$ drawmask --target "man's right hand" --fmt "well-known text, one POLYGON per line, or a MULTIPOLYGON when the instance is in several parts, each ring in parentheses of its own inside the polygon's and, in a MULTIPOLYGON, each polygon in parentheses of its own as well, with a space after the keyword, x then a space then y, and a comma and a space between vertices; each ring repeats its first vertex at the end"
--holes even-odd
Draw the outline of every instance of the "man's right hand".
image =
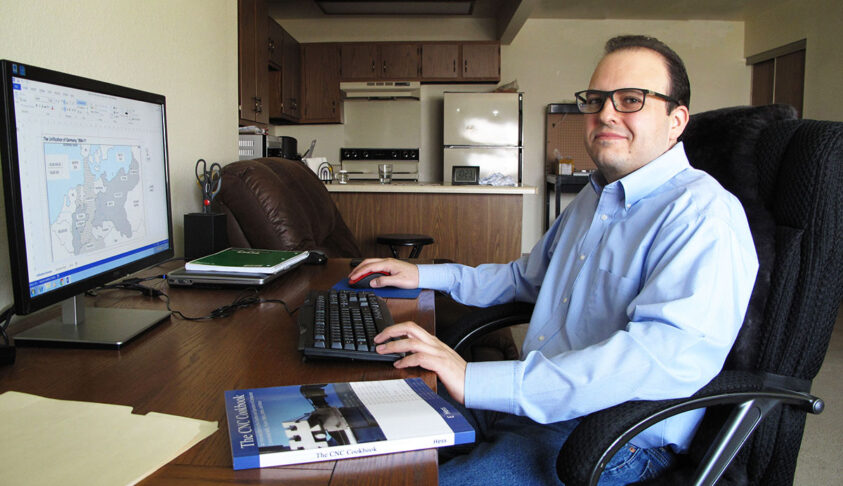
POLYGON ((419 287, 419 276, 418 267, 414 264, 390 258, 386 259, 371 258, 365 260, 352 270, 348 277, 352 281, 362 276, 372 272, 388 272, 390 275, 377 278, 370 283, 371 288, 377 288, 390 286, 407 289, 414 289, 419 287))

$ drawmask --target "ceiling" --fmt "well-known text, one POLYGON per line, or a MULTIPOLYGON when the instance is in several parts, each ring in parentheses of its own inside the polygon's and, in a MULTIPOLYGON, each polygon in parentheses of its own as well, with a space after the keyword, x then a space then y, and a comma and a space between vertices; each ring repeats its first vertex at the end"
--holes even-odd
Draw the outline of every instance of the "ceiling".
MULTIPOLYGON (((745 20, 753 5, 781 3, 781 0, 571 0, 472 0, 468 2, 461 0, 386 1, 382 0, 324 0, 329 4, 364 4, 368 4, 374 13, 380 10, 384 4, 406 5, 407 11, 416 11, 417 5, 428 4, 433 8, 451 3, 473 3, 470 16, 476 18, 494 18, 499 16, 502 10, 515 10, 526 7, 529 11, 528 18, 606 19, 660 19, 745 20)), ((317 4, 318 0, 267 0, 274 15, 278 18, 298 19, 309 18, 336 18, 338 15, 326 15, 317 4)), ((412 14, 416 17, 431 17, 454 16, 453 14, 412 14)), ((355 16, 368 16, 365 10, 355 16)), ((410 16, 406 14, 397 16, 410 16)))
POLYGON ((790 0, 557 0, 267 0, 271 16, 277 19, 379 18, 462 18, 493 19, 497 28, 497 38, 504 44, 511 43, 528 18, 557 19, 641 19, 664 20, 711 20, 742 21, 764 9, 790 0), (334 8, 350 7, 354 15, 325 14, 334 8), (452 12, 466 4, 470 13, 456 15, 452 12), (383 10, 391 8, 397 14, 383 14, 383 10))

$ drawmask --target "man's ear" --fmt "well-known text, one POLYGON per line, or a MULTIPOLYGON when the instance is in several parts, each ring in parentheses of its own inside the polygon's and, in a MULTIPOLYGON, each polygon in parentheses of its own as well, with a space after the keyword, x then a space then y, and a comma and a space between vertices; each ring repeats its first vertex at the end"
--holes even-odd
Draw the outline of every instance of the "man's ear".
POLYGON ((683 132, 688 123, 690 117, 688 108, 686 106, 678 105, 670 114, 670 129, 669 136, 671 144, 675 143, 683 132))

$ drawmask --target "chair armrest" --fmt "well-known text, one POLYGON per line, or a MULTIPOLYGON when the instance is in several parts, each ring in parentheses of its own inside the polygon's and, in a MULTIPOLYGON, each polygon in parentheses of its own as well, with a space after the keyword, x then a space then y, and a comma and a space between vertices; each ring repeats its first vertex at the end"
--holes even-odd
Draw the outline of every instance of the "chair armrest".
POLYGON ((458 321, 444 329, 440 329, 438 334, 441 340, 458 352, 462 352, 479 337, 493 331, 511 326, 529 322, 535 304, 517 302, 492 306, 472 311, 461 317, 458 321))
MULTIPOLYGON (((766 377, 755 373, 735 371, 724 371, 714 378, 711 382, 689 398, 655 401, 636 401, 628 402, 592 414, 584 418, 563 445, 557 458, 557 475, 567 486, 596 485, 603 470, 613 456, 634 437, 651 426, 669 417, 692 410, 718 405, 732 405, 757 408, 751 417, 734 413, 719 435, 721 450, 710 449, 706 459, 719 469, 710 485, 716 480, 766 413, 779 404, 790 404, 812 413, 821 413, 824 406, 822 400, 801 391, 769 386, 766 377), (724 453, 728 454, 724 461, 718 456, 724 453)), ((701 469, 700 474, 709 474, 701 469)))

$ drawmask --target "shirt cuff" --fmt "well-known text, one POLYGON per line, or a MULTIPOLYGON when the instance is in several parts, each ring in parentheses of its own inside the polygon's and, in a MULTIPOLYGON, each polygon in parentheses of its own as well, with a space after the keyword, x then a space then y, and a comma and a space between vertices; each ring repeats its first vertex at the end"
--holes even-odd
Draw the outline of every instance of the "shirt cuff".
POLYGON ((453 264, 438 264, 428 265, 422 264, 417 266, 419 275, 419 288, 437 290, 447 292, 451 290, 452 283, 454 280, 454 271, 449 267, 453 264))
POLYGON ((472 362, 467 364, 466 371, 464 392, 465 406, 469 408, 498 411, 517 415, 515 395, 516 391, 516 378, 521 361, 492 361, 490 362, 472 362))

